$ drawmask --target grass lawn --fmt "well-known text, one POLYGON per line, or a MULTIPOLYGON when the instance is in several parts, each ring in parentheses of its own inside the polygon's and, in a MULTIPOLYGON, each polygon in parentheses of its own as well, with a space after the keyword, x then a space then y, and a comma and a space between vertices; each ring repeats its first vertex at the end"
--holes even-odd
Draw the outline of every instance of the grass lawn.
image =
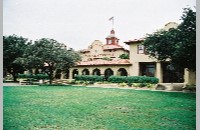
POLYGON ((192 93, 161 92, 144 90, 142 91, 134 90, 98 88, 55 86, 38 86, 8 87, 4 86, 3 90, 4 94, 3 105, 3 126, 5 130, 19 130, 50 129, 54 130, 58 129, 67 130, 89 130, 93 129, 110 130, 166 130, 195 130, 196 126, 196 94, 192 93))

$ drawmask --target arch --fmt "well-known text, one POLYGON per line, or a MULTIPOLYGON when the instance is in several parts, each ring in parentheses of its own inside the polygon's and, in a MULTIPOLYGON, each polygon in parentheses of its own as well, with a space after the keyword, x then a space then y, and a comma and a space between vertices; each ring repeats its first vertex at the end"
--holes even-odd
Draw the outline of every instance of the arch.
POLYGON ((84 69, 82 72, 82 75, 89 75, 89 70, 88 69, 84 69))
POLYGON ((128 75, 126 69, 122 68, 121 67, 118 71, 118 74, 121 76, 127 76, 128 75))
POLYGON ((60 79, 61 78, 61 74, 62 70, 61 69, 57 69, 55 75, 55 79, 60 79))
POLYGON ((72 73, 72 78, 74 79, 76 75, 78 75, 79 74, 78 69, 74 69, 72 73))
POLYGON ((105 79, 107 80, 112 74, 113 76, 113 70, 111 68, 107 68, 104 73, 105 79))
POLYGON ((33 74, 39 74, 39 69, 37 69, 39 68, 35 69, 35 73, 33 74))
POLYGON ((65 72, 64 79, 69 79, 69 70, 68 68, 65 72))
POLYGON ((92 75, 96 75, 100 76, 101 74, 101 73, 100 69, 96 68, 95 70, 94 68, 92 75))

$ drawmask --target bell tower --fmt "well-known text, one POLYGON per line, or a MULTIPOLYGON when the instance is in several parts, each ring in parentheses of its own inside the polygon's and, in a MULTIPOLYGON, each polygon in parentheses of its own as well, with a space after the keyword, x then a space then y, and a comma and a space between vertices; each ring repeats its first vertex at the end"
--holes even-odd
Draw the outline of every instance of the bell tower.
POLYGON ((117 45, 119 43, 119 39, 115 36, 115 32, 113 28, 110 32, 110 36, 109 34, 106 38, 106 44, 109 45, 117 45))

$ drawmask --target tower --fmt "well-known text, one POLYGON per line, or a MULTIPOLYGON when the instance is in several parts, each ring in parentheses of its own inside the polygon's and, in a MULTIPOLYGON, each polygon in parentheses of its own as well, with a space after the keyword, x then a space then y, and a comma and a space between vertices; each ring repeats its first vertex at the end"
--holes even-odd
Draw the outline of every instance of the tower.
POLYGON ((106 44, 109 45, 118 45, 119 41, 119 39, 115 36, 115 32, 113 28, 110 32, 110 36, 109 34, 106 38, 106 44))

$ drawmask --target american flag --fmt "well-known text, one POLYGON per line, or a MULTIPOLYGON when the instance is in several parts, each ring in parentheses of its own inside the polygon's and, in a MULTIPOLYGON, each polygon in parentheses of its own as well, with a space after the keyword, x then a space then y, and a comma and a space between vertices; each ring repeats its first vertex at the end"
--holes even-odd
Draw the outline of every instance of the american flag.
POLYGON ((113 15, 110 19, 109 17, 109 21, 114 20, 114 19, 113 15))

